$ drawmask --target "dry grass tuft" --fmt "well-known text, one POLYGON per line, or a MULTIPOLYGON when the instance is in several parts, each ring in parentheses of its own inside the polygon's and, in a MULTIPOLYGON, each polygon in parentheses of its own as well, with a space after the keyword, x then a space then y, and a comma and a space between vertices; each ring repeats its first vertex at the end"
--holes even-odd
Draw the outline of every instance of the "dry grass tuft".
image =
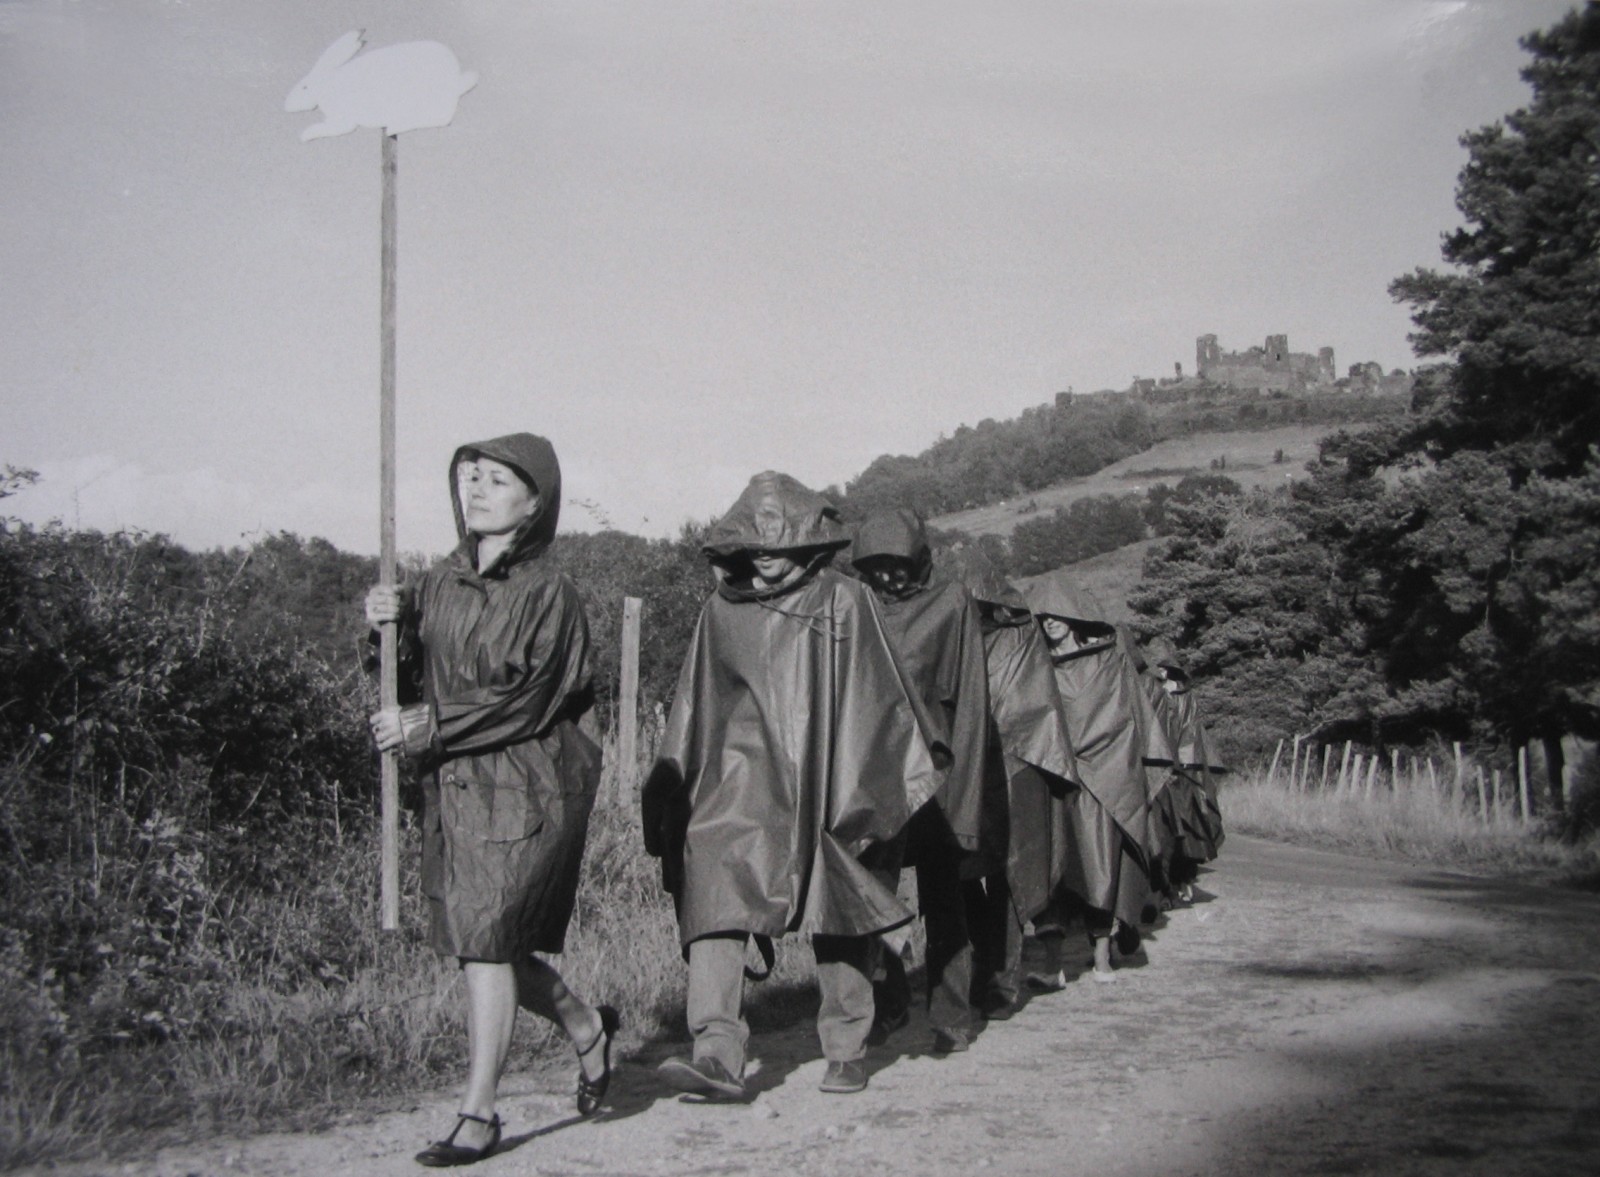
POLYGON ((1228 829, 1287 841, 1435 864, 1466 871, 1577 885, 1586 877, 1600 875, 1600 839, 1573 845, 1557 840, 1543 822, 1522 820, 1507 802, 1480 814, 1475 798, 1452 795, 1451 790, 1411 787, 1403 780, 1397 790, 1386 773, 1378 774, 1370 795, 1364 790, 1292 789, 1282 776, 1274 783, 1260 770, 1230 780, 1222 789, 1221 804, 1228 829))

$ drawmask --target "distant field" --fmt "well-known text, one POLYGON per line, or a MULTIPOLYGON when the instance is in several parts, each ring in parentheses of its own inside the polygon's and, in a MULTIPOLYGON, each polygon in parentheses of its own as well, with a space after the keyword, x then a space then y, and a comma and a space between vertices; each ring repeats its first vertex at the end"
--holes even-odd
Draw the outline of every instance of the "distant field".
POLYGON ((1337 430, 1337 426, 1322 424, 1253 431, 1206 433, 1168 440, 1113 464, 1092 475, 987 506, 934 518, 929 523, 936 528, 958 530, 974 535, 990 533, 1007 536, 1022 521, 1089 496, 1142 492, 1158 481, 1174 485, 1188 473, 1210 473, 1212 461, 1225 457, 1226 468, 1218 471, 1238 481, 1245 489, 1281 485, 1288 477, 1301 477, 1305 463, 1317 455, 1319 440, 1337 430), (1284 462, 1274 463, 1275 452, 1282 448, 1284 462))

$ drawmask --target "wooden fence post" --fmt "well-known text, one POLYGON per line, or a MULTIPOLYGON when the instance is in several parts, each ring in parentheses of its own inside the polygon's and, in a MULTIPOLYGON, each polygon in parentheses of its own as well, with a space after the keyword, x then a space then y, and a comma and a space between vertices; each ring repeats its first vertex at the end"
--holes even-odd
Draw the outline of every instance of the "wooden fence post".
POLYGON ((1365 758, 1364 753, 1354 753, 1348 785, 1349 793, 1354 794, 1359 790, 1365 758))
POLYGON ((1400 773, 1399 768, 1399 749, 1391 749, 1390 759, 1391 791, 1397 793, 1399 792, 1400 773))
POLYGON ((638 770, 638 715, 640 636, 642 600, 634 597, 624 597, 621 642, 621 676, 618 715, 618 771, 616 775, 616 800, 619 805, 630 806, 633 802, 638 770))
POLYGON ((1332 745, 1323 745, 1322 768, 1320 783, 1320 791, 1326 794, 1331 763, 1332 745))
POLYGON ((1276 785, 1276 773, 1283 748, 1283 740, 1280 738, 1277 743, 1273 757, 1269 768, 1268 779, 1269 785, 1276 785))
POLYGON ((1527 750, 1525 744, 1519 746, 1517 752, 1517 770, 1523 822, 1529 821, 1531 814, 1530 796, 1527 767, 1527 750))
POLYGON ((1501 804, 1502 788, 1502 775, 1500 769, 1495 768, 1492 772, 1493 801, 1498 821, 1501 804))
POLYGON ((1375 787, 1376 775, 1380 758, 1375 751, 1369 761, 1365 784, 1364 795, 1367 800, 1371 799, 1375 787))
POLYGON ((1462 747, 1460 741, 1453 741, 1453 747, 1455 764, 1454 779, 1454 789, 1458 797, 1464 794, 1464 769, 1462 747))
POLYGON ((1298 792, 1300 771, 1300 747, 1302 739, 1301 735, 1295 734, 1292 739, 1290 774, 1289 788, 1291 792, 1298 792))
POLYGON ((1339 772, 1337 790, 1341 795, 1346 789, 1348 780, 1347 773, 1352 753, 1352 746, 1351 741, 1347 740, 1344 746, 1339 772))
POLYGON ((1441 790, 1433 759, 1430 755, 1427 761, 1427 769, 1430 785, 1430 790, 1437 799, 1441 790))
POLYGON ((1490 809, 1485 787, 1484 775, 1481 766, 1475 766, 1476 784, 1480 810, 1480 820, 1485 827, 1491 826, 1493 814, 1490 809))

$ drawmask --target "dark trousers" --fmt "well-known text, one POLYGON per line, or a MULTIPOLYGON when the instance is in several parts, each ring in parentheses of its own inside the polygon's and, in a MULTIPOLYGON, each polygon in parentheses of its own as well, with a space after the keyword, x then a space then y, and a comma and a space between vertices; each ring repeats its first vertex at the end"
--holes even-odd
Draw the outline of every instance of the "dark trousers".
MULTIPOLYGON (((975 1020, 970 1000, 973 970, 973 949, 968 930, 966 901, 961 873, 964 854, 957 846, 937 836, 944 819, 931 804, 912 817, 907 855, 915 860, 919 906, 926 929, 927 1006, 931 1025, 936 1030, 971 1034, 975 1020)), ((903 961, 893 952, 883 954, 883 981, 876 987, 878 1016, 885 1017, 909 1008, 911 999, 910 988, 903 961)))
POLYGON ((981 1008, 1015 1003, 1020 998, 1022 978, 1023 921, 1017 916, 1005 874, 996 873, 983 879, 966 881, 963 886, 969 932, 973 948, 973 971, 972 1000, 981 1008))

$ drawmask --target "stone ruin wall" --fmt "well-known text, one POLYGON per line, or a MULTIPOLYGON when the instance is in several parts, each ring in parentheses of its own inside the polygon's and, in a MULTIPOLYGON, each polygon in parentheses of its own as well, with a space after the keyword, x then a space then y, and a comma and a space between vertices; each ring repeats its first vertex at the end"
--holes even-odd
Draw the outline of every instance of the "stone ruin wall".
POLYGON ((1199 379, 1236 388, 1278 391, 1300 391, 1333 385, 1336 379, 1333 348, 1323 346, 1316 355, 1290 352, 1286 335, 1268 335, 1264 347, 1253 347, 1243 352, 1222 352, 1214 335, 1203 335, 1196 340, 1196 366, 1199 379))

